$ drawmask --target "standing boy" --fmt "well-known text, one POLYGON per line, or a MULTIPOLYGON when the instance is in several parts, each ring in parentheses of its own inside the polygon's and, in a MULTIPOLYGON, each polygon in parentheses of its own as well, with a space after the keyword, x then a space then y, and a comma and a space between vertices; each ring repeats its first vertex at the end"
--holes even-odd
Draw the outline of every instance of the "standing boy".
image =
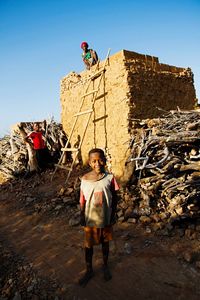
POLYGON ((98 60, 98 56, 96 52, 97 51, 95 51, 91 49, 89 49, 89 46, 87 42, 82 42, 81 45, 82 51, 83 49, 82 58, 84 63, 86 67, 86 69, 90 70, 91 66, 93 66, 93 65, 97 64, 98 60))
POLYGON ((39 127, 38 123, 34 123, 33 126, 33 131, 29 134, 27 135, 26 140, 27 142, 30 138, 33 144, 33 147, 36 153, 36 157, 39 168, 42 170, 46 167, 49 159, 49 154, 48 149, 46 146, 42 132, 39 128, 39 127))
POLYGON ((117 191, 119 187, 113 175, 105 171, 106 159, 103 150, 96 148, 89 151, 89 164, 92 169, 93 170, 83 176, 81 182, 80 204, 81 210, 81 225, 84 226, 85 238, 85 250, 86 272, 84 276, 79 281, 79 285, 85 286, 89 280, 93 277, 94 274, 92 265, 93 247, 95 245, 102 244, 104 278, 106 281, 111 279, 112 277, 108 267, 109 241, 112 240, 112 223, 113 225, 117 204, 117 191))

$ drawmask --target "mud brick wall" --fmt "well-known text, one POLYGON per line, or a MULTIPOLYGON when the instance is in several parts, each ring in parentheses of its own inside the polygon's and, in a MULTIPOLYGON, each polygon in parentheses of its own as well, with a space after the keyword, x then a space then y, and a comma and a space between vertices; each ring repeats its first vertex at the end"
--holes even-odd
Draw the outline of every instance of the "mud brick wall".
MULTIPOLYGON (((81 154, 84 164, 87 160, 87 154, 90 149, 94 147, 99 147, 108 151, 111 156, 112 162, 112 169, 114 173, 122 182, 127 180, 129 176, 129 172, 125 167, 125 162, 129 152, 128 148, 130 136, 129 129, 132 125, 131 123, 134 118, 150 118, 157 117, 163 113, 162 109, 166 111, 177 108, 178 105, 180 109, 193 109, 196 102, 195 91, 193 81, 193 75, 190 69, 179 68, 158 63, 158 58, 133 52, 123 50, 109 57, 109 63, 103 76, 92 116, 87 129, 81 149, 81 154)), ((85 71, 79 74, 73 72, 69 74, 61 80, 61 102, 62 110, 61 115, 64 131, 69 135, 71 129, 74 121, 74 115, 78 112, 81 100, 85 92, 88 82, 89 77, 95 73, 97 67, 94 65, 90 71, 85 71)), ((86 124, 87 115, 81 115, 78 119, 72 139, 72 146, 77 145, 79 138, 83 136, 83 131, 86 124)), ((91 106, 92 94, 85 98, 84 106, 81 111, 88 110, 91 106)), ((100 78, 100 76, 91 82, 88 92, 97 88, 100 78)), ((102 67, 104 62, 101 62, 98 68, 102 67)))

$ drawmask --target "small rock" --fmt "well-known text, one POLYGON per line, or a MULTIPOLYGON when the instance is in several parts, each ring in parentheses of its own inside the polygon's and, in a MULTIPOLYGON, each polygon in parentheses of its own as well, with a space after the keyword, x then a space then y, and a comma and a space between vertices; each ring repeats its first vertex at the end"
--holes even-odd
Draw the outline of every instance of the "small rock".
POLYGON ((127 254, 131 254, 132 251, 132 247, 130 243, 126 242, 124 245, 124 252, 127 254))
POLYGON ((186 251, 188 252, 183 253, 183 257, 186 262, 191 263, 193 261, 194 257, 192 252, 186 251))
POLYGON ((163 212, 164 213, 160 213, 159 216, 161 219, 162 220, 163 220, 168 218, 168 215, 167 214, 163 212))
POLYGON ((51 199, 52 204, 53 203, 58 201, 59 200, 61 199, 59 198, 55 198, 51 199))
POLYGON ((74 200, 70 197, 64 197, 63 199, 63 203, 70 205, 74 203, 74 200))
POLYGON ((35 199, 34 197, 27 197, 26 200, 27 203, 30 203, 36 200, 35 199))
POLYGON ((151 216, 152 220, 156 222, 159 222, 160 220, 160 216, 157 214, 155 214, 151 216))
POLYGON ((76 226, 80 224, 80 220, 75 218, 73 218, 69 220, 69 225, 72 226, 76 226))
POLYGON ((147 216, 141 216, 139 219, 140 222, 144 224, 148 224, 151 223, 151 218, 147 216))
POLYGON ((73 193, 74 189, 72 188, 67 188, 67 189, 64 194, 67 196, 68 196, 73 193))
POLYGON ((127 224, 128 223, 136 224, 137 223, 137 219, 135 218, 130 218, 127 220, 127 224))
POLYGON ((133 216, 133 211, 132 207, 128 207, 125 211, 124 216, 125 219, 127 219, 133 216))
POLYGON ((161 222, 157 222, 159 223, 155 223, 151 225, 153 231, 155 232, 162 229, 163 227, 163 223, 161 222))
POLYGON ((137 207, 133 209, 133 216, 136 217, 140 216, 139 209, 137 207))
POLYGON ((116 242, 113 240, 112 239, 109 243, 109 249, 111 253, 115 254, 117 251, 116 242))
POLYGON ((124 196, 124 200, 125 202, 129 201, 130 197, 130 195, 126 193, 124 196))
POLYGON ((151 228, 147 226, 145 230, 147 234, 148 233, 151 233, 152 232, 151 228))
POLYGON ((151 208, 148 206, 144 206, 146 207, 140 207, 139 210, 140 215, 145 217, 150 215, 151 213, 151 208))
POLYGON ((124 217, 123 216, 119 218, 118 217, 118 222, 123 222, 124 221, 124 217))
POLYGON ((63 196, 65 192, 65 188, 63 187, 61 187, 57 194, 60 196, 63 196))
POLYGON ((120 203, 120 208, 124 209, 124 210, 128 208, 128 204, 124 202, 120 203))
POLYGON ((131 236, 130 232, 127 232, 127 231, 123 233, 121 237, 123 240, 128 240, 132 237, 131 236))
POLYGON ((30 293, 32 290, 33 292, 34 285, 32 285, 27 288, 27 292, 30 293))
POLYGON ((118 219, 119 218, 122 216, 123 216, 123 211, 121 210, 117 212, 118 219))
POLYGON ((177 215, 182 215, 183 213, 183 208, 182 207, 178 207, 174 210, 176 210, 177 215))
POLYGON ((55 208, 55 210, 60 210, 62 207, 62 205, 57 205, 55 208))

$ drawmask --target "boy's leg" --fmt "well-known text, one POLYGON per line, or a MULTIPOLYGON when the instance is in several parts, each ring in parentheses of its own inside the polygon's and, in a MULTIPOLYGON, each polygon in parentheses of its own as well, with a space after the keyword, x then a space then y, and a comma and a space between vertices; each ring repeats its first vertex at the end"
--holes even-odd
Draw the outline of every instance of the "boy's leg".
POLYGON ((86 247, 85 250, 85 254, 86 268, 86 272, 83 277, 79 280, 79 284, 83 286, 84 288, 88 282, 93 276, 94 274, 92 266, 93 249, 93 247, 89 248, 86 247))
POLYGON ((92 263, 93 251, 93 247, 87 248, 86 246, 85 251, 85 257, 87 272, 91 272, 92 271, 93 273, 92 263))
POLYGON ((102 246, 103 262, 104 278, 107 281, 111 279, 112 277, 112 276, 108 267, 108 263, 109 249, 109 242, 102 242, 102 246))

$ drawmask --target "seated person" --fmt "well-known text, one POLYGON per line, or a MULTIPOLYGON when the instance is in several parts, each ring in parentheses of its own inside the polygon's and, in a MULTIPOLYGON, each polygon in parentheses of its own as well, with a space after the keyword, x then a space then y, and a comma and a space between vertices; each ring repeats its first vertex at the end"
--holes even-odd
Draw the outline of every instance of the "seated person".
POLYGON ((97 51, 95 51, 91 49, 89 49, 89 46, 87 42, 82 42, 81 45, 81 47, 83 50, 82 58, 84 63, 86 67, 86 69, 90 70, 91 66, 95 65, 96 63, 97 65, 98 60, 98 56, 96 52, 97 51))

